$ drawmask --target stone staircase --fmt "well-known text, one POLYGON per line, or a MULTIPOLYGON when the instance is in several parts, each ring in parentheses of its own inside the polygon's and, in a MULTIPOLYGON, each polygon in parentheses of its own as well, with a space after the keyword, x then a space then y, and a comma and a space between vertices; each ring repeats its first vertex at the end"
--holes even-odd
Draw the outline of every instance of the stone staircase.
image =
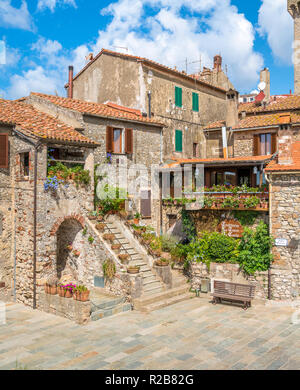
MULTIPOLYGON (((194 295, 189 292, 190 288, 186 278, 178 271, 172 270, 172 286, 167 287, 156 274, 152 267, 154 259, 149 255, 143 246, 142 247, 132 233, 118 217, 110 216, 106 221, 102 222, 105 226, 105 230, 98 234, 112 234, 116 237, 112 244, 121 244, 120 254, 125 254, 129 255, 128 262, 130 266, 136 265, 140 267, 140 271, 139 275, 143 277, 143 293, 141 297, 133 300, 134 309, 144 312, 149 312, 192 298, 194 295)), ((101 310, 106 310, 106 307, 103 306, 96 310, 93 316, 102 315, 101 310)), ((115 258, 119 263, 118 255, 114 254, 115 258)), ((109 307, 107 312, 111 313, 111 308, 109 307)), ((96 226, 96 221, 92 223, 96 226)))
POLYGON ((132 310, 132 307, 130 303, 125 302, 125 298, 121 297, 111 296, 100 289, 95 288, 95 289, 91 291, 90 297, 91 305, 91 320, 94 321, 120 313, 132 310))

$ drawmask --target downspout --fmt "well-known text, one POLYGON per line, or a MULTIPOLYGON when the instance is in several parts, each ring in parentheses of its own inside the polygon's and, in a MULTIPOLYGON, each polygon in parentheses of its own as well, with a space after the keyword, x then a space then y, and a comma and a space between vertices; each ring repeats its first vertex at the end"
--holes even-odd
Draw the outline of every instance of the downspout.
POLYGON ((41 144, 41 140, 36 143, 34 142, 29 138, 23 134, 14 129, 14 132, 20 136, 21 137, 27 140, 30 144, 34 146, 34 192, 33 215, 33 309, 36 309, 36 279, 37 247, 37 165, 38 149, 41 144))
MULTIPOLYGON (((272 183, 268 176, 269 175, 265 173, 265 177, 267 181, 269 184, 269 229, 271 233, 272 231, 272 195, 271 197, 272 189, 272 183)), ((272 289, 271 270, 271 263, 270 266, 268 270, 268 300, 271 300, 272 298, 272 289)))
POLYGON ((150 120, 151 118, 151 114, 152 116, 151 111, 152 111, 151 104, 151 91, 148 91, 148 116, 150 120))

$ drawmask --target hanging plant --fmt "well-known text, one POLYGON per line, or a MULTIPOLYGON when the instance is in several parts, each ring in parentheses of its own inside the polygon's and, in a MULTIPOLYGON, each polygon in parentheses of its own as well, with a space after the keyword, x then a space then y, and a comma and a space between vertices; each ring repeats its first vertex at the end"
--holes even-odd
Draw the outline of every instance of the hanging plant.
POLYGON ((107 259, 103 264, 103 271, 104 277, 110 280, 115 276, 116 272, 116 267, 114 262, 110 259, 107 259))

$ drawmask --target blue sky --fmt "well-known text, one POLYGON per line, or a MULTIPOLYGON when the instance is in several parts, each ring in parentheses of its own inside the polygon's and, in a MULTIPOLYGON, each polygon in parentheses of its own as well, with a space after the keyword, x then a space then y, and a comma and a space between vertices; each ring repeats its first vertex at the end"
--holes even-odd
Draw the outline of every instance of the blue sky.
POLYGON ((257 87, 260 70, 266 66, 271 70, 271 90, 273 94, 288 93, 293 87, 292 46, 293 28, 292 19, 286 11, 286 0, 196 0, 103 0, 0 0, 0 40, 5 40, 6 52, 6 64, 1 65, 2 51, 0 44, 0 96, 12 99, 27 95, 31 91, 64 94, 63 86, 67 79, 67 66, 72 63, 78 72, 85 64, 85 56, 90 52, 96 53, 103 47, 113 50, 127 51, 116 47, 127 47, 129 53, 144 56, 168 65, 183 69, 188 58, 188 71, 192 73, 198 71, 201 65, 210 66, 214 54, 221 53, 229 75, 235 86, 241 93, 250 92, 257 87))

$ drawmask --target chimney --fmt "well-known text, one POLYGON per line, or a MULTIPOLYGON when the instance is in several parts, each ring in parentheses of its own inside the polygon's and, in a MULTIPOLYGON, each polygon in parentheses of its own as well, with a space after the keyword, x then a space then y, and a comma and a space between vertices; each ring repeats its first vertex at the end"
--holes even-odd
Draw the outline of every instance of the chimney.
MULTIPOLYGON (((300 38, 300 15, 299 0, 288 0, 287 3, 287 9, 294 21, 294 43, 298 42, 300 38)), ((299 45, 295 43, 294 48, 294 57, 293 61, 294 65, 294 94, 296 95, 300 95, 300 73, 299 52, 298 54, 299 49, 299 45)))
POLYGON ((282 123, 286 123, 285 125, 281 124, 278 134, 278 163, 281 165, 289 165, 293 163, 292 152, 293 137, 292 130, 289 124, 291 120, 291 116, 287 114, 283 114, 280 118, 280 122, 282 123))
POLYGON ((271 101, 270 100, 270 72, 268 68, 264 68, 260 73, 260 82, 264 82, 266 85, 265 90, 264 88, 265 100, 267 102, 271 101))
POLYGON ((73 98, 73 80, 74 70, 73 66, 69 66, 69 81, 68 94, 68 98, 73 98))
POLYGON ((238 110, 239 94, 236 90, 230 89, 226 94, 226 100, 227 104, 226 111, 227 109, 226 120, 226 127, 228 127, 232 128, 237 126, 239 121, 238 114, 238 110))
POLYGON ((216 55, 214 58, 214 69, 218 70, 216 71, 219 72, 222 70, 222 59, 221 55, 216 55))

